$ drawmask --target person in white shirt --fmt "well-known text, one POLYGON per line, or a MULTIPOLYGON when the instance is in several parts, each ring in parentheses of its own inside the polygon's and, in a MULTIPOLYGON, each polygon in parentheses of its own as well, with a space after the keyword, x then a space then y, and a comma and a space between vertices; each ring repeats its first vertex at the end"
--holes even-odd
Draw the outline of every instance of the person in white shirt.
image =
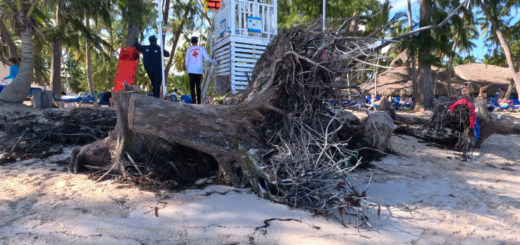
POLYGON ((192 47, 189 48, 186 53, 185 62, 186 69, 188 73, 190 85, 190 90, 193 103, 201 104, 201 94, 200 83, 203 72, 203 58, 213 64, 219 64, 209 57, 205 49, 205 48, 198 46, 198 37, 193 36, 191 39, 192 47))

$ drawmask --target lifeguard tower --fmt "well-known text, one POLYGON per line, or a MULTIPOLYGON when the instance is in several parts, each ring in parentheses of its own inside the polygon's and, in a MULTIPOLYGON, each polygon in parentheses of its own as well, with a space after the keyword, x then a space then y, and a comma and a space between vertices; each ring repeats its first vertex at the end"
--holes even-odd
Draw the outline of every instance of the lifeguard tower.
POLYGON ((257 61, 264 52, 268 44, 277 33, 277 0, 222 0, 220 3, 220 9, 216 10, 213 26, 213 41, 212 48, 213 58, 219 62, 219 64, 213 75, 221 82, 230 87, 233 93, 246 89, 251 78, 253 70, 257 61))

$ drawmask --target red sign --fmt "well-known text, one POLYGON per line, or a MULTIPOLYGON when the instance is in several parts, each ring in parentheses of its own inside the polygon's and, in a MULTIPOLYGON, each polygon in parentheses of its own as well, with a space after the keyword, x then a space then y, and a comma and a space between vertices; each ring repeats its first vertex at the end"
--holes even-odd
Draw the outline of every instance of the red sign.
POLYGON ((208 0, 208 8, 212 9, 216 9, 217 10, 221 8, 221 0, 208 0))

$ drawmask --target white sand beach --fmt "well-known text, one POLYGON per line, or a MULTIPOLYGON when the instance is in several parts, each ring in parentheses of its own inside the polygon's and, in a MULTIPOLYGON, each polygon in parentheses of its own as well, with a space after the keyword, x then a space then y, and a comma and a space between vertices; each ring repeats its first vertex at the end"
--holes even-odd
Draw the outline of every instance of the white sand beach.
POLYGON ((356 217, 345 217, 346 227, 334 220, 330 220, 260 198, 247 189, 236 189, 228 186, 210 185, 202 189, 190 189, 178 192, 164 191, 157 193, 142 191, 137 188, 111 181, 96 183, 83 174, 70 174, 65 171, 65 161, 70 152, 44 159, 32 159, 0 166, 0 243, 5 244, 299 244, 520 244, 520 139, 517 135, 494 135, 473 153, 471 161, 462 161, 455 151, 428 146, 411 137, 397 135, 392 137, 391 144, 398 155, 390 155, 377 162, 373 162, 372 167, 355 172, 353 178, 361 183, 373 176, 367 193, 369 200, 381 205, 381 216, 377 217, 377 210, 368 210, 372 228, 355 227, 356 217))

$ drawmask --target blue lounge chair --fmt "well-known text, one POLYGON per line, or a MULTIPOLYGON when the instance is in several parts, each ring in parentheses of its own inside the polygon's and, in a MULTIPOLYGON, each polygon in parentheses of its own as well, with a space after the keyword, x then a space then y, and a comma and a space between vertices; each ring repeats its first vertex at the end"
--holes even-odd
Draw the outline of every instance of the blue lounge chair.
POLYGON ((111 92, 104 92, 99 94, 99 98, 98 105, 109 105, 111 104, 110 100, 111 96, 111 93, 109 97, 108 95, 106 94, 111 92))
POLYGON ((96 98, 94 94, 85 92, 80 92, 79 96, 81 97, 81 102, 84 103, 94 103, 96 102, 96 98))
POLYGON ((59 98, 54 97, 55 101, 63 102, 74 103, 82 102, 81 101, 81 97, 79 96, 68 95, 64 95, 59 98))
POLYGON ((518 98, 511 98, 512 102, 513 100, 513 105, 510 107, 513 109, 520 109, 520 100, 519 102, 518 98))
POLYGON ((193 103, 191 97, 191 95, 181 95, 181 101, 182 103, 191 104, 193 103))
MULTIPOLYGON (((366 98, 367 104, 371 106, 380 107, 380 104, 372 104, 371 98, 370 95, 366 95, 366 98)), ((376 100, 380 100, 381 96, 376 96, 375 98, 376 100)))

